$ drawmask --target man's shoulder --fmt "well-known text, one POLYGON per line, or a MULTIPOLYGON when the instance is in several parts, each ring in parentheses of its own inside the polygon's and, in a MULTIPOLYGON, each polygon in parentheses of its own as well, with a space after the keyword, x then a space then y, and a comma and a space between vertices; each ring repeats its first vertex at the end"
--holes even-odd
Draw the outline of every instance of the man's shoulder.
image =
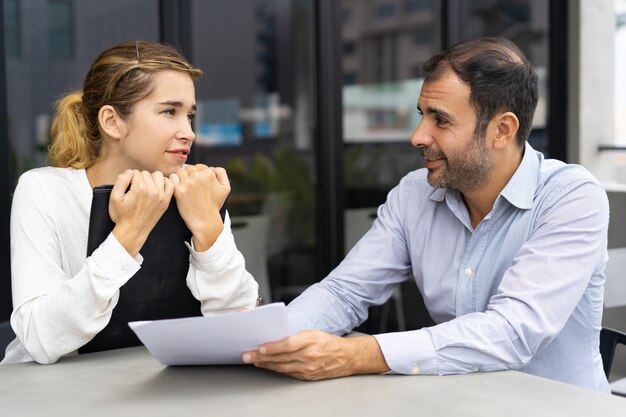
POLYGON ((603 188, 600 182, 586 169, 582 165, 570 164, 554 159, 547 159, 542 162, 540 172, 540 183, 542 187, 557 187, 568 188, 575 185, 588 183, 596 186, 601 189, 603 188))

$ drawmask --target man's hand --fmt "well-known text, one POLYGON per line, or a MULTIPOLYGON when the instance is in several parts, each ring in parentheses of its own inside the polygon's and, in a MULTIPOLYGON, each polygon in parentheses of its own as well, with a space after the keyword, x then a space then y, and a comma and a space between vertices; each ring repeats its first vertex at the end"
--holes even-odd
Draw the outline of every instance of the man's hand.
POLYGON ((251 363, 258 367, 280 372, 301 380, 317 380, 334 378, 356 374, 382 373, 389 370, 379 346, 375 338, 371 336, 348 338, 343 338, 319 331, 305 331, 280 341, 261 345, 258 351, 244 353, 242 358, 245 363, 251 363))

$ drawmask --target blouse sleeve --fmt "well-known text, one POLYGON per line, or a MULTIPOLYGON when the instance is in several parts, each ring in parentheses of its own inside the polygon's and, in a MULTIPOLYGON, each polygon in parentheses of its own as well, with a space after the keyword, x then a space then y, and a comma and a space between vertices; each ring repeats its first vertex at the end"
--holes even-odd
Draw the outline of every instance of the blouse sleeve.
MULTIPOLYGON (((119 296, 119 290, 140 268, 141 256, 131 257, 112 234, 87 259, 81 269, 73 277, 69 272, 67 254, 63 248, 76 243, 63 241, 61 237, 73 234, 60 234, 55 210, 67 203, 59 195, 48 191, 46 186, 35 176, 26 174, 21 177, 13 198, 11 218, 11 253, 13 312, 11 318, 12 327, 27 353, 38 363, 54 363, 62 356, 72 353, 85 344, 107 325, 119 296)), ((85 220, 76 218, 76 223, 85 220)))
POLYGON ((206 316, 222 312, 228 312, 240 309, 249 309, 255 306, 258 295, 258 285, 250 273, 246 270, 244 258, 236 246, 230 225, 230 219, 227 212, 224 223, 224 228, 215 243, 207 251, 199 253, 193 247, 193 240, 188 246, 190 250, 190 266, 187 278, 187 284, 192 293, 201 303, 201 312, 206 316))

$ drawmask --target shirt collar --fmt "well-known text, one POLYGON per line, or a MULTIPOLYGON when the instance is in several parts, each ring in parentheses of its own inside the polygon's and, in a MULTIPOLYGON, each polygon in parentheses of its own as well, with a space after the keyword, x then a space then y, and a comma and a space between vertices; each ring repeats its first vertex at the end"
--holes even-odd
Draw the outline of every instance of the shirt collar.
POLYGON ((539 154, 526 141, 523 158, 519 166, 509 181, 500 194, 513 205, 521 209, 531 209, 537 187, 539 172, 541 155, 539 154))
MULTIPOLYGON (((540 158, 535 150, 526 141, 523 158, 519 166, 507 184, 501 192, 500 195, 506 199, 513 205, 521 209, 531 209, 537 186, 539 172, 540 158)), ((448 191, 454 191, 444 188, 434 188, 429 199, 440 202, 443 201, 448 191)))

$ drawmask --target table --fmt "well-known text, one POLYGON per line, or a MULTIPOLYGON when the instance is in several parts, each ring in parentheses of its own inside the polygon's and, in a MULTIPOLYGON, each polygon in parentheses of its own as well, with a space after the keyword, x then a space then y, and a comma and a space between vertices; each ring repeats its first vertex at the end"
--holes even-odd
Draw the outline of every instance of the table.
POLYGON ((597 392, 513 371, 481 373, 451 376, 417 376, 383 375, 356 376, 325 381, 303 382, 248 365, 232 366, 208 366, 166 367, 157 362, 143 346, 68 357, 53 365, 28 363, 0 366, 0 416, 105 416, 109 417, 138 416, 221 416, 270 416, 274 417, 341 416, 377 417, 396 416, 479 416, 483 417, 546 416, 591 416, 595 417, 626 416, 626 399, 597 392))

